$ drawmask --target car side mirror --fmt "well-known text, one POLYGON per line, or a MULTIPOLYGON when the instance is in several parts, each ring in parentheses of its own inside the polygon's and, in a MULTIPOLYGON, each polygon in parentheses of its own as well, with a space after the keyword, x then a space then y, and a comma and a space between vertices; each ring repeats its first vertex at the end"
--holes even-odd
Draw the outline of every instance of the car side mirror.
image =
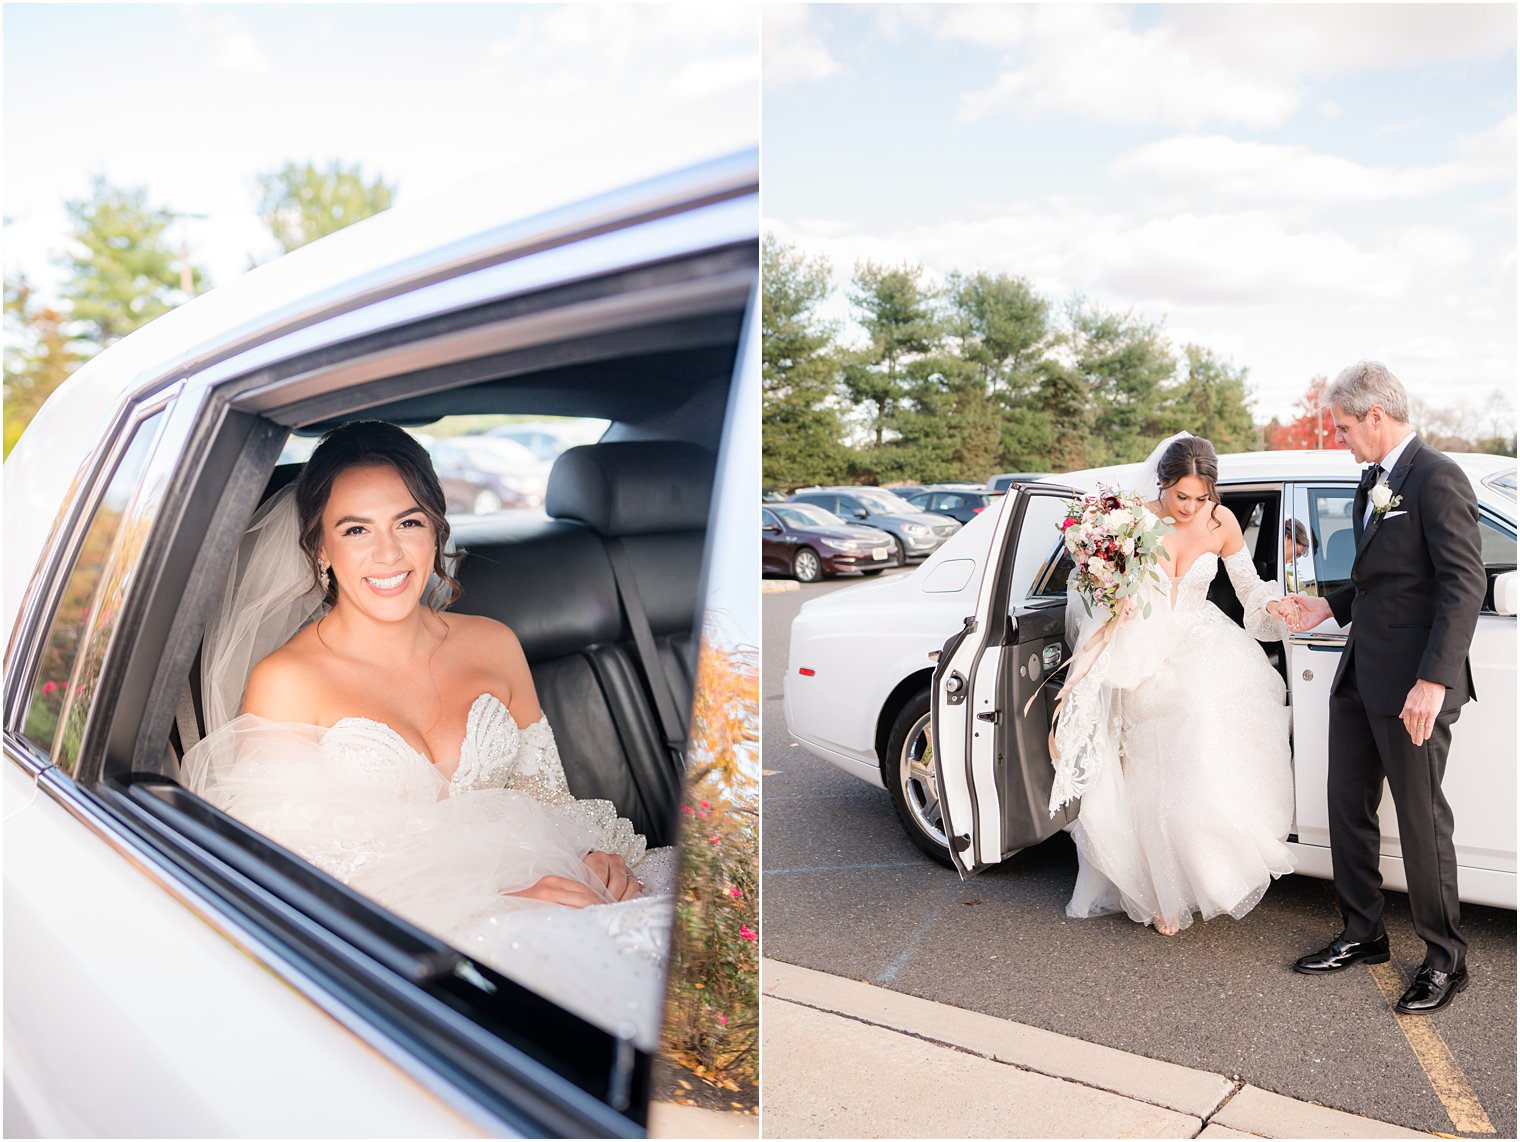
POLYGON ((857 508, 853 513, 854 517, 860 519, 869 519, 869 514, 867 510, 863 508, 857 508))
POLYGON ((770 532, 779 533, 783 530, 778 524, 772 523, 762 523, 762 532, 770 532))
POLYGON ((1517 612, 1517 571, 1508 571, 1495 577, 1493 584, 1494 609, 1497 614, 1514 616, 1517 612))

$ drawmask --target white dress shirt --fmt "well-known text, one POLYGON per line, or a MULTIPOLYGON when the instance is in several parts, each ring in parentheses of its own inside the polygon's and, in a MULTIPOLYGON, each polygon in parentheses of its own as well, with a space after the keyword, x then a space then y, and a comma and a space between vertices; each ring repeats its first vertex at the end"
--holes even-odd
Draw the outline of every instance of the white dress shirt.
MULTIPOLYGON (((1381 483, 1386 482, 1403 452, 1416 434, 1412 430, 1402 438, 1379 462, 1382 473, 1377 482, 1381 483)), ((1364 512, 1363 524, 1365 529, 1369 525, 1373 511, 1372 503, 1370 497, 1364 512)))

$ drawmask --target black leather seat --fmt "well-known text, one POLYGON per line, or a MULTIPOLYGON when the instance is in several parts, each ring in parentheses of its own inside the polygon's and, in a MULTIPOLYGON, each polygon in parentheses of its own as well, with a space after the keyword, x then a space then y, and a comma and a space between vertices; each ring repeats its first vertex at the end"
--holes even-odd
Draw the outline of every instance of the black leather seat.
POLYGON ((639 442, 592 445, 566 451, 555 464, 545 501, 551 520, 502 516, 456 528, 456 543, 466 553, 456 573, 466 593, 455 609, 496 618, 512 627, 522 642, 543 707, 553 725, 570 786, 576 796, 609 798, 653 844, 673 843, 682 771, 663 735, 653 685, 669 686, 684 732, 691 706, 702 556, 714 467, 711 453, 692 444, 639 442), (652 684, 643 669, 629 618, 621 601, 608 541, 621 544, 654 638, 663 678, 652 684))

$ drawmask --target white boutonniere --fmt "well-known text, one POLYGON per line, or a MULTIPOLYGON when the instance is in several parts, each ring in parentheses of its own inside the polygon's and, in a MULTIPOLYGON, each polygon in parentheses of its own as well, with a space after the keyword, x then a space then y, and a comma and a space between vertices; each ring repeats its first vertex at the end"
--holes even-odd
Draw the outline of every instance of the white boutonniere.
POLYGON ((1369 498, 1375 516, 1382 517, 1390 510, 1402 502, 1402 496, 1393 495, 1388 484, 1386 481, 1377 484, 1369 490, 1369 498))

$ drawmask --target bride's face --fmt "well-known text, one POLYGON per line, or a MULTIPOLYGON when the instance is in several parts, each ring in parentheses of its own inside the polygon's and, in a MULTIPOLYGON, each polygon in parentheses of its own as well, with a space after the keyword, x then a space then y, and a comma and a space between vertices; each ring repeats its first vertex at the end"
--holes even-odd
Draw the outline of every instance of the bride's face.
POLYGON ((335 478, 324 512, 321 555, 329 564, 338 588, 338 606, 356 606, 363 612, 385 621, 408 617, 417 606, 433 566, 436 539, 434 528, 395 468, 386 464, 347 468, 335 478))
POLYGON ((1180 524, 1185 525, 1201 511, 1207 511, 1210 506, 1207 483, 1198 476, 1188 475, 1181 478, 1161 492, 1160 501, 1163 515, 1171 516, 1180 524))

